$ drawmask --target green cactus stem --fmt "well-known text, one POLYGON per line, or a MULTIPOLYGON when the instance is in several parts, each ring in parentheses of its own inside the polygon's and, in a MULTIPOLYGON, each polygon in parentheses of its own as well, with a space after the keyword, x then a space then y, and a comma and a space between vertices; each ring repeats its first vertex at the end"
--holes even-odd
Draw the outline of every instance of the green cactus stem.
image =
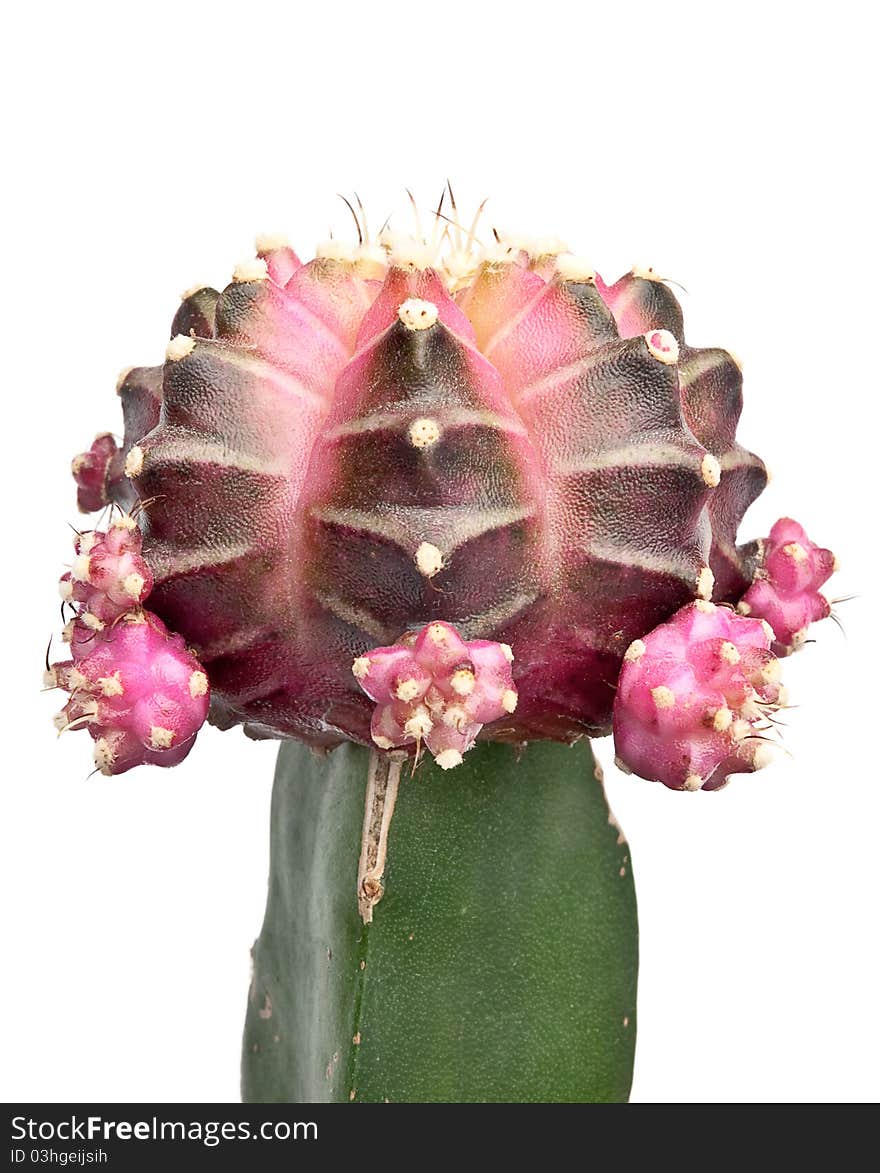
POLYGON ((243 1049, 243 1097, 246 1102, 622 1102, 629 1097, 636 1026, 637 916, 629 848, 613 818, 587 740, 570 747, 544 741, 522 749, 498 743, 478 743, 456 770, 446 772, 424 756, 417 768, 349 743, 320 758, 299 742, 286 742, 280 751, 272 805, 271 873, 266 918, 256 946, 243 1049))

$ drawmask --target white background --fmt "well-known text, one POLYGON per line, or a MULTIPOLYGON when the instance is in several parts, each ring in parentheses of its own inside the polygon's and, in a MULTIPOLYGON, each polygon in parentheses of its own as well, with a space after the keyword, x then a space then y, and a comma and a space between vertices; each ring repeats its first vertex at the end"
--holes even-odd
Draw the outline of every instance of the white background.
POLYGON ((827 621, 785 671, 797 708, 788 715, 791 758, 716 795, 680 795, 609 772, 610 797, 632 843, 642 920, 640 1031, 634 1101, 864 1101, 878 1098, 877 843, 880 808, 877 761, 876 506, 877 297, 875 28, 869 4, 557 4, 439 3, 272 5, 249 4, 34 5, 6 20, 5 121, 3 488, 6 523, 4 594, 3 940, 4 1098, 43 1101, 235 1101, 250 944, 261 926, 267 870, 268 806, 275 746, 208 729, 180 769, 91 778, 87 736, 54 737, 50 719, 59 699, 37 692, 45 644, 57 624, 56 583, 77 517, 67 462, 99 429, 120 427, 113 382, 120 367, 159 361, 178 292, 200 278, 223 285, 259 230, 286 230, 304 255, 329 231, 349 232, 337 191, 358 191, 377 224, 396 208, 407 185, 427 208, 449 175, 465 208, 490 195, 489 220, 502 228, 561 235, 611 278, 638 262, 682 282, 690 342, 728 346, 745 360, 747 405, 740 436, 766 458, 775 477, 743 528, 745 538, 790 512, 842 557, 832 595, 860 594, 840 608, 848 638, 827 621))

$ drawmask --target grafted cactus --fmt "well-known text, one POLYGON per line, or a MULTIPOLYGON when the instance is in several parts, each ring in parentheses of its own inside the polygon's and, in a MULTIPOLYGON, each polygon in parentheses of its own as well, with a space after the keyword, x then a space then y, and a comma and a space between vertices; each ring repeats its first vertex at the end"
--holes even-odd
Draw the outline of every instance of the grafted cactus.
MULTIPOLYGON (((72 607, 72 660, 50 669, 50 682, 69 689, 63 725, 92 731, 99 768, 115 774, 142 762, 174 765, 189 749, 209 705, 216 726, 242 725, 250 737, 291 739, 323 752, 353 742, 323 768, 290 747, 281 758, 277 803, 284 835, 294 836, 305 854, 275 839, 275 885, 258 951, 254 993, 259 1013, 249 1019, 245 1090, 261 1098, 348 1096, 337 1051, 350 1023, 339 1008, 370 1004, 352 973, 328 976, 311 950, 332 937, 351 959, 371 940, 392 948, 373 913, 394 873, 395 851, 402 862, 445 843, 442 869, 463 865, 477 846, 497 874, 522 857, 535 826, 544 827, 532 888, 513 902, 539 907, 552 854, 582 869, 569 838, 589 832, 596 801, 567 808, 569 825, 548 828, 539 817, 542 788, 583 786, 584 753, 564 746, 614 730, 619 763, 677 790, 717 789, 731 773, 753 772, 765 758, 773 710, 783 701, 776 657, 803 643, 807 623, 829 612, 819 592, 833 563, 789 520, 777 524, 767 541, 736 544, 744 512, 764 488, 767 472, 735 439, 743 392, 739 364, 728 352, 685 342, 681 308, 666 282, 650 271, 632 271, 610 286, 555 239, 496 238, 487 248, 454 223, 428 241, 385 232, 375 244, 359 223, 360 244, 329 243, 305 264, 280 237, 262 237, 224 291, 191 289, 176 310, 163 366, 130 369, 119 381, 126 434, 121 448, 105 433, 73 464, 81 509, 120 509, 107 530, 79 536, 76 560, 61 586, 72 607), (505 808, 494 770, 536 778, 532 802, 512 800, 490 851, 470 820, 487 817, 458 784, 418 819, 391 815, 423 786, 451 787, 449 770, 486 787, 505 808), (331 1038, 316 1035, 303 1004, 285 987, 284 958, 294 956, 315 997, 333 1005, 331 1038), (326 768, 330 807, 308 790, 326 768), (297 829, 289 795, 294 787, 309 826, 297 829), (265 1024, 284 1006, 284 1033, 266 1036, 265 1024), (355 807, 362 811, 358 846, 348 842, 355 807), (124 702, 101 681, 125 684, 124 702)), ((569 1022, 580 1056, 557 1089, 537 1069, 525 1084, 504 1077, 503 1046, 483 1098, 622 1098, 631 1062, 635 949, 632 883, 624 839, 605 820, 594 845, 609 875, 590 879, 596 914, 606 914, 621 949, 584 956, 572 966, 629 965, 609 1017, 587 1039, 583 1021, 569 1022), (612 1068, 583 1058, 603 1038, 612 1068)), ((450 1082, 437 1065, 455 1063, 455 1047, 441 1046, 418 1063, 391 1027, 396 1010, 380 1026, 391 1049, 383 1060, 412 1071, 412 1096, 482 1098, 470 1077, 450 1082)), ((453 1013, 455 982, 422 991, 433 1013, 453 1013)), ((558 876, 556 931, 583 895, 558 876)), ((512 894, 496 890, 481 868, 486 925, 512 894)), ((433 931, 442 908, 414 905, 413 934, 433 931)), ((545 910, 526 948, 551 956, 545 910)), ((530 993, 569 1020, 539 974, 530 993)), ((447 924, 443 969, 463 943, 447 924)), ((419 873, 399 871, 398 901, 419 873)))

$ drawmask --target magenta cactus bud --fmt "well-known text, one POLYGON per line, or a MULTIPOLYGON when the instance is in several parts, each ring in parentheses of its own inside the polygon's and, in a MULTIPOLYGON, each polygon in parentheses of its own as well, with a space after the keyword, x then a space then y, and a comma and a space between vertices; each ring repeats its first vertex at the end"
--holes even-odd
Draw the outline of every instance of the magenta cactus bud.
POLYGON ((778 661, 771 652, 772 633, 764 620, 743 617, 729 608, 699 600, 680 609, 671 619, 631 644, 624 658, 614 706, 614 741, 619 764, 628 771, 678 790, 719 789, 731 774, 755 771, 770 759, 770 747, 765 733, 773 727, 770 718, 782 701, 778 661))
POLYGON ((472 746, 483 726, 513 713, 518 700, 511 673, 512 652, 507 645, 485 640, 465 641, 451 624, 436 620, 417 632, 409 632, 393 646, 375 648, 354 659, 351 671, 365 693, 378 704, 371 721, 371 738, 381 750, 424 744, 444 770, 459 764, 464 753, 472 746))
POLYGON ((148 611, 131 611, 111 627, 89 628, 83 620, 76 620, 77 637, 72 640, 73 660, 52 665, 47 674, 47 684, 69 691, 71 697, 56 719, 59 730, 87 728, 95 742, 94 761, 103 774, 119 774, 139 764, 174 765, 184 759, 208 713, 209 681, 199 662, 187 649, 181 636, 170 633, 160 619, 148 611))
POLYGON ((813 543, 799 523, 784 517, 775 523, 768 538, 759 543, 760 555, 752 584, 743 595, 738 606, 740 613, 765 619, 773 629, 775 636, 773 649, 778 656, 787 656, 804 644, 810 624, 831 614, 830 603, 819 590, 836 568, 836 559, 832 552, 813 543))
POLYGON ((134 519, 124 514, 114 519, 107 532, 89 531, 77 535, 74 544, 76 556, 72 571, 61 578, 60 585, 62 598, 79 605, 80 617, 86 614, 104 624, 111 623, 142 603, 150 593, 153 583, 152 573, 141 553, 142 541, 140 532, 134 519))
POLYGON ((77 504, 81 512, 92 512, 102 509, 110 502, 113 484, 120 479, 122 471, 122 456, 114 438, 111 433, 102 433, 95 438, 89 450, 76 456, 71 463, 71 471, 77 486, 77 504))

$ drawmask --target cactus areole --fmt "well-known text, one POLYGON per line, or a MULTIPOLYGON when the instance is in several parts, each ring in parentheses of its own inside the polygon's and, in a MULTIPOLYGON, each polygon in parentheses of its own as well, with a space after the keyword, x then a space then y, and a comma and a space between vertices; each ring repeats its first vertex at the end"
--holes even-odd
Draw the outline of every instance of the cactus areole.
POLYGON ((779 666, 831 607, 820 591, 835 563, 792 519, 779 520, 767 539, 737 544, 741 518, 768 481, 763 463, 735 439, 743 397, 740 365, 728 351, 689 345, 678 300, 655 272, 635 269, 610 285, 555 239, 494 238, 488 246, 460 226, 451 195, 429 239, 383 231, 375 241, 359 216, 357 246, 332 241, 303 263, 284 239, 264 236, 222 292, 200 285, 182 296, 161 366, 128 369, 117 383, 125 423, 122 444, 104 432, 72 464, 80 510, 102 512, 95 528, 76 533, 69 568, 60 581, 68 656, 47 666, 47 684, 69 694, 56 725, 91 734, 97 770, 113 776, 140 764, 174 765, 188 754, 203 721, 283 742, 273 804, 271 896, 255 960, 245 1039, 244 1094, 251 1100, 626 1100, 635 1036, 636 922, 629 849, 606 804, 587 739, 613 733, 620 767, 683 792, 712 791, 769 760, 775 711, 786 702, 779 666))

